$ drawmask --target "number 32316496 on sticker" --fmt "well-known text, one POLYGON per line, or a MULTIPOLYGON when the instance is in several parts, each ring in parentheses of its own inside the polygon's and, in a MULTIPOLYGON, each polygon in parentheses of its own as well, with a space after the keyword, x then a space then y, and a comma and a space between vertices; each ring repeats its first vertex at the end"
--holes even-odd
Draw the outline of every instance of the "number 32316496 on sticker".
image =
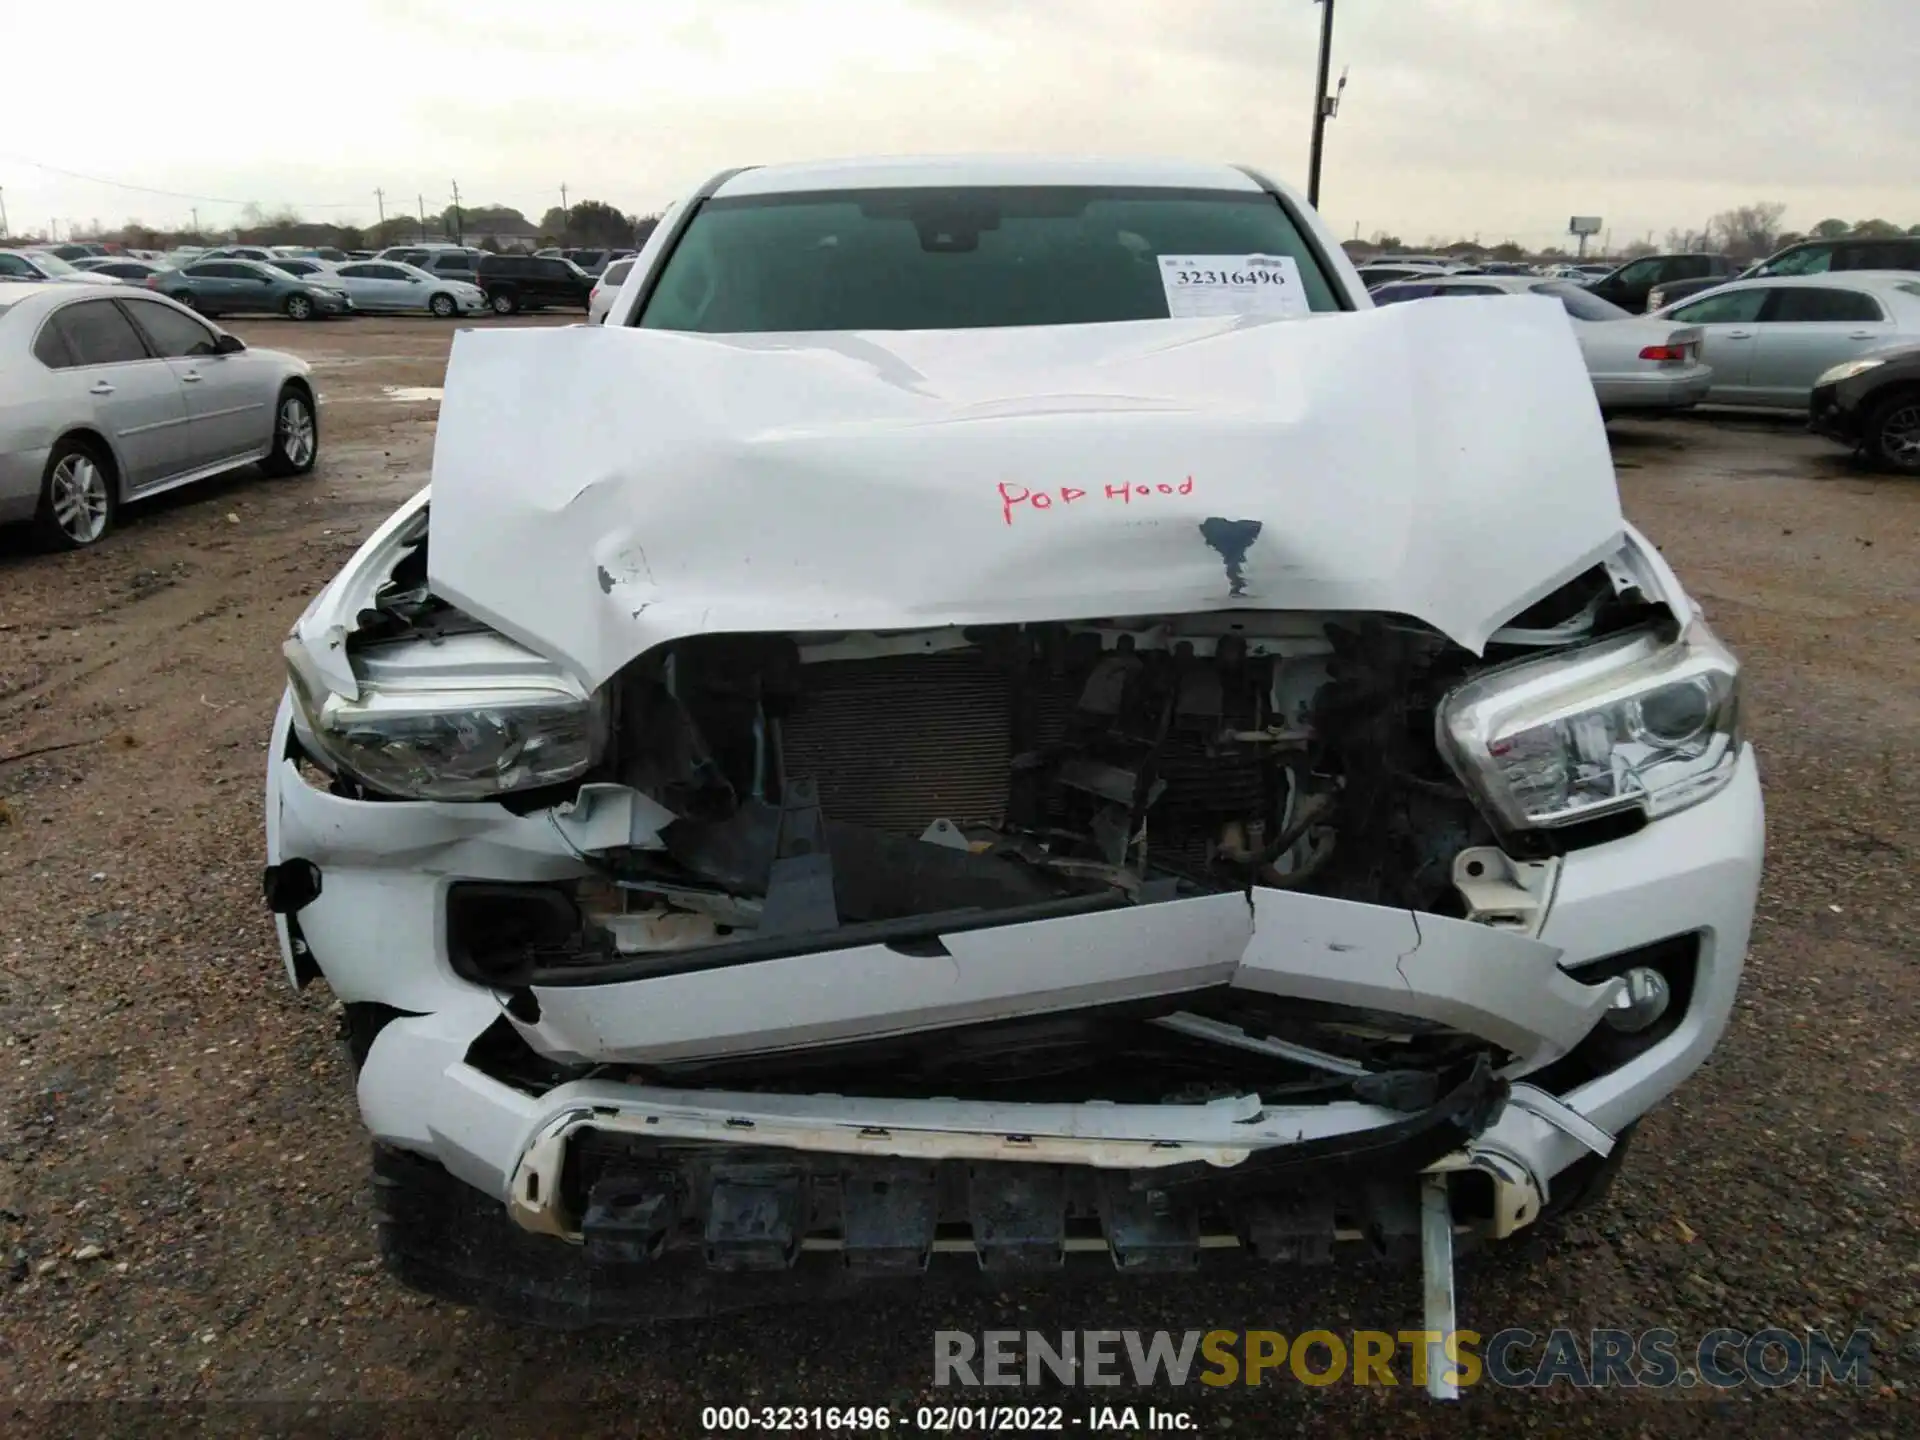
POLYGON ((1017 510, 1040 512, 1067 509, 1081 502, 1102 502, 1132 504, 1137 500, 1150 501, 1161 497, 1188 496, 1195 492, 1195 478, 1189 474, 1180 480, 1149 483, 1107 483, 1098 491, 1068 486, 1034 489, 1004 481, 997 483, 1004 524, 1012 526, 1017 510))

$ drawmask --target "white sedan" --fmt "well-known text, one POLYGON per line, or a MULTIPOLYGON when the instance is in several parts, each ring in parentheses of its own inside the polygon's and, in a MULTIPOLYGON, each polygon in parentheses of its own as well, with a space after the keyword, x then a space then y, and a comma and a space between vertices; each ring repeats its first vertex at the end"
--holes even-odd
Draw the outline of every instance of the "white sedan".
POLYGON ((397 261, 376 260, 353 262, 333 267, 330 281, 346 291, 358 312, 425 312, 441 318, 484 312, 487 308, 485 297, 478 285, 437 276, 417 266, 397 261))
POLYGON ((1372 292, 1376 306, 1423 298, 1537 293, 1559 300, 1570 316, 1603 416, 1630 411, 1641 413, 1686 409, 1708 398, 1715 374, 1702 350, 1702 330, 1651 317, 1634 316, 1569 280, 1524 275, 1426 276, 1389 285, 1372 292))
POLYGON ((1773 276, 1733 282, 1676 302, 1648 317, 1698 327, 1704 336, 1704 356, 1714 370, 1707 403, 1807 411, 1817 378, 1829 369, 1893 344, 1920 340, 1920 276, 1904 271, 1853 271, 1800 276, 1773 276))
POLYGON ((633 257, 626 257, 611 262, 597 279, 589 294, 588 324, 604 324, 610 310, 635 262, 633 257))

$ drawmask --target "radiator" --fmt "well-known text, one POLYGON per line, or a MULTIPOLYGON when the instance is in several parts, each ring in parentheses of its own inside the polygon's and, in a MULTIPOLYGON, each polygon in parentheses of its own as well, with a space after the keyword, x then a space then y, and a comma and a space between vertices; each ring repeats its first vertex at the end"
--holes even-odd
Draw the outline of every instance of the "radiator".
POLYGON ((976 652, 826 662, 806 667, 803 694, 781 727, 788 779, 815 778, 824 813, 833 819, 916 835, 937 817, 965 822, 995 822, 1003 815, 1008 795, 1011 723, 1009 678, 976 652))

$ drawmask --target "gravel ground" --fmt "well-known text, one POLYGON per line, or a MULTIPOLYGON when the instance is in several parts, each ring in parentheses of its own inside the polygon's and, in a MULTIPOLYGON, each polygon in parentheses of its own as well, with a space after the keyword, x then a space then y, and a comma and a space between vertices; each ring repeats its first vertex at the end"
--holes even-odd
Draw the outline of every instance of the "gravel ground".
MULTIPOLYGON (((1419 1316, 1417 1274, 1367 1267, 964 1301, 879 1297, 855 1310, 775 1312, 654 1330, 566 1337, 529 1332, 403 1292, 374 1264, 364 1146, 325 988, 288 989, 258 888, 264 739, 283 680, 277 644, 309 595, 428 470, 435 404, 382 389, 438 385, 451 329, 436 322, 362 319, 347 325, 236 324, 250 344, 285 347, 313 359, 322 396, 323 462, 312 478, 272 483, 248 473, 128 510, 121 534, 93 553, 48 558, 0 535, 0 1123, 0 1393, 42 1431, 179 1427, 174 1406, 52 1407, 47 1401, 192 1401, 195 1423, 240 1433, 694 1433, 702 1403, 867 1404, 929 1396, 934 1329, 1404 1328, 1419 1316)), ((1920 836, 1919 486, 1872 476, 1786 422, 1695 417, 1614 427, 1628 513, 1663 549, 1746 663, 1751 725, 1768 785, 1770 859, 1747 977, 1729 1035, 1705 1071, 1648 1119, 1607 1205, 1583 1221, 1464 1263, 1461 1323, 1473 1328, 1815 1328, 1874 1331, 1874 1393, 1777 1391, 1715 1399, 1476 1390, 1464 1408, 1486 1426, 1541 1433, 1762 1431, 1916 1433, 1920 1390, 1920 1004, 1913 858, 1920 836)), ((1189 1409, 1202 1433, 1274 1434, 1321 1420, 1389 1436, 1446 1424, 1407 1391, 1303 1390, 1290 1383, 1260 1390, 1118 1393, 1115 1402, 1189 1409)))

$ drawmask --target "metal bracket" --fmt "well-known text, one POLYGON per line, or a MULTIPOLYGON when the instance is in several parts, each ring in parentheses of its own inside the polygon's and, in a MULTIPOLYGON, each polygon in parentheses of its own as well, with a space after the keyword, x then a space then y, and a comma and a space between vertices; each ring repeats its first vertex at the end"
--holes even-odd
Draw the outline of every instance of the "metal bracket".
POLYGON ((1465 848, 1453 858, 1452 881, 1466 903, 1468 920, 1536 938, 1547 914, 1559 872, 1559 860, 1517 861, 1495 846, 1465 848))
POLYGON ((673 812, 642 793, 622 784, 597 783, 582 785, 572 801, 556 806, 549 812, 554 826, 575 851, 585 854, 614 849, 662 850, 666 847, 658 832, 678 818, 673 812))
POLYGON ((759 933, 768 936, 833 930, 840 924, 834 893, 832 862, 815 782, 811 779, 790 779, 782 793, 773 855, 759 933))

